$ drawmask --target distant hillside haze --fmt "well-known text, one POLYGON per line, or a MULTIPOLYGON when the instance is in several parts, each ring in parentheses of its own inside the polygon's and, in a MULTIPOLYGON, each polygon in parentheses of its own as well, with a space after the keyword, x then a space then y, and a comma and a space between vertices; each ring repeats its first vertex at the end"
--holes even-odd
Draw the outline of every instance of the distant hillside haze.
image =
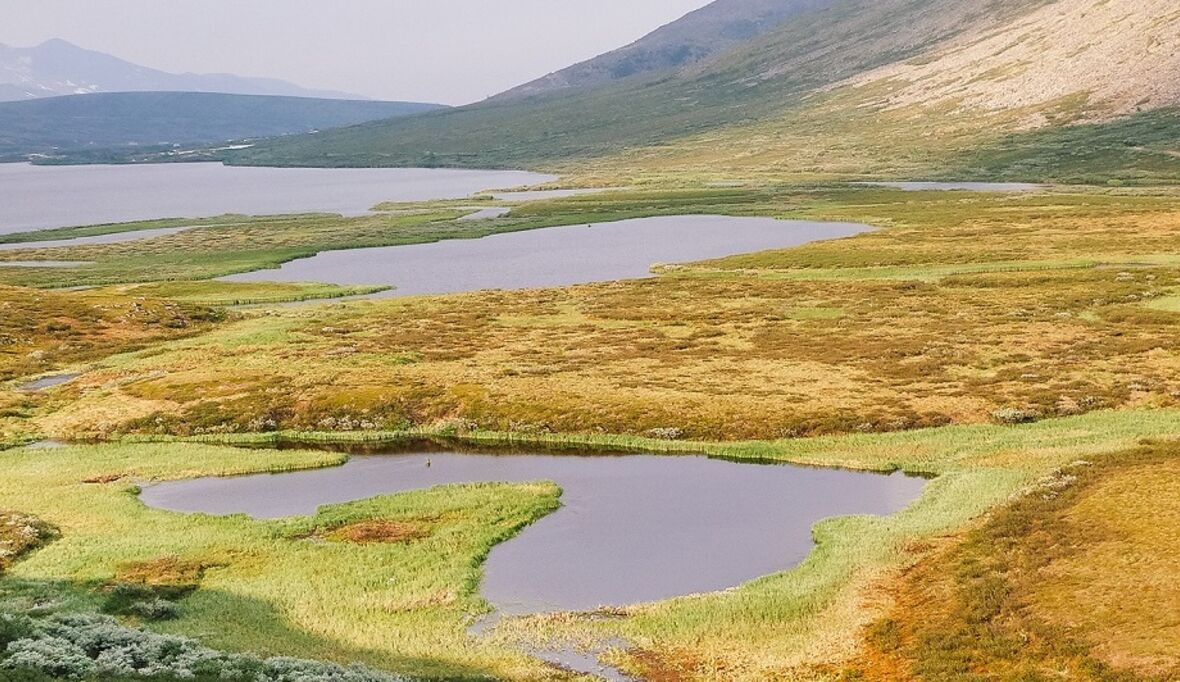
POLYGON ((339 92, 308 89, 279 79, 244 77, 228 74, 174 74, 138 65, 104 53, 82 48, 60 39, 54 39, 30 48, 13 47, 0 44, 0 101, 12 101, 54 96, 114 92, 174 91, 183 92, 215 92, 233 94, 284 96, 337 99, 367 99, 360 96, 339 92))
MULTIPOLYGON (((506 97, 408 120, 367 124, 322 135, 274 141, 231 156, 231 162, 267 165, 304 164, 312 157, 327 165, 442 165, 486 167, 553 167, 553 162, 599 157, 630 148, 664 144, 679 137, 722 127, 756 123, 781 114, 813 92, 881 66, 918 56, 943 41, 980 27, 998 24, 1008 12, 1020 12, 1041 0, 993 0, 984 4, 959 0, 831 0, 815 3, 777 0, 790 13, 765 32, 653 78, 626 78, 521 97, 506 97)), ((636 45, 652 45, 664 40, 655 34, 705 42, 717 33, 717 22, 700 19, 724 15, 727 25, 756 24, 766 15, 766 1, 720 0, 640 40, 636 45)))
POLYGON ((229 163, 269 165, 352 165, 510 167, 572 172, 582 169, 609 174, 691 172, 700 174, 801 173, 809 176, 967 178, 1073 182, 1143 181, 1180 176, 1180 15, 1175 0, 720 0, 634 43, 478 104, 400 120, 369 123, 312 136, 294 136, 225 155, 229 163))
POLYGON ((719 0, 645 36, 632 44, 556 72, 498 95, 501 100, 555 92, 585 89, 629 78, 659 74, 696 63, 764 34, 796 15, 833 5, 839 0, 719 0))
POLYGON ((412 103, 225 94, 220 93, 134 92, 94 94, 44 98, 0 103, 0 160, 17 160, 34 155, 51 157, 68 152, 113 153, 120 149, 198 145, 316 131, 438 110, 440 105, 412 103))

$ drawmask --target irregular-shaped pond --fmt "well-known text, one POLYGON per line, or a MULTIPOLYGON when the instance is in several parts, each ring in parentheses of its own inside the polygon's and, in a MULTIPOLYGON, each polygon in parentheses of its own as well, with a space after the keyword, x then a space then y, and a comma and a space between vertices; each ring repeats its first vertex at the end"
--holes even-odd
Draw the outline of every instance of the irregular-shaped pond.
POLYGON ((290 473, 174 482, 145 487, 140 496, 148 506, 177 511, 219 514, 244 513, 261 519, 313 513, 318 506, 445 484, 553 480, 563 488, 562 508, 494 549, 486 561, 483 594, 503 614, 590 610, 601 605, 622 605, 728 588, 758 577, 785 570, 803 560, 812 548, 811 526, 823 518, 853 514, 888 514, 904 508, 921 493, 925 482, 919 478, 792 466, 743 463, 693 456, 651 456, 503 455, 424 452, 412 454, 353 457, 342 467, 290 473))
POLYGON ((48 375, 32 381, 19 385, 18 390, 25 392, 37 392, 42 391, 68 383, 81 376, 81 373, 65 373, 61 374, 48 375))
POLYGON ((280 269, 251 272, 224 278, 230 281, 328 282, 351 285, 388 285, 396 288, 383 296, 454 293, 474 290, 536 288, 649 277, 652 264, 688 262, 794 246, 812 241, 850 236, 872 229, 860 224, 777 220, 768 218, 689 215, 647 218, 504 233, 471 240, 449 240, 424 244, 326 252, 282 265, 280 269))

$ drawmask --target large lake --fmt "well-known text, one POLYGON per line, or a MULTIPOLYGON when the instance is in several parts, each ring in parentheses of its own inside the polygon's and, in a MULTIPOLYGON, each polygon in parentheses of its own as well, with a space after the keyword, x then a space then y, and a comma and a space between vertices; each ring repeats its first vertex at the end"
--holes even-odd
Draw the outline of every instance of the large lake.
POLYGON ((528 172, 432 169, 311 169, 230 167, 215 163, 128 165, 38 166, 27 164, 0 164, 0 234, 47 228, 167 218, 199 218, 232 213, 258 215, 315 212, 361 214, 382 201, 408 201, 463 198, 480 191, 531 185, 552 181, 556 177, 528 172))
POLYGON ((313 513, 319 506, 446 484, 553 480, 563 488, 562 508, 493 550, 486 561, 482 593, 503 615, 588 610, 601 605, 623 605, 727 588, 792 567, 804 559, 813 547, 811 527, 822 518, 854 514, 886 515, 904 508, 920 494, 926 482, 913 477, 778 465, 741 463, 695 456, 615 456, 463 454, 442 451, 354 457, 341 467, 290 473, 171 482, 145 487, 140 496, 148 506, 176 511, 218 514, 245 513, 260 519, 313 513))
POLYGON ((351 285, 384 285, 396 287, 387 296, 452 293, 488 289, 538 288, 648 277, 655 263, 681 263, 801 245, 811 241, 851 236, 872 229, 863 224, 776 220, 769 218, 688 215, 647 218, 506 233, 469 240, 448 240, 425 244, 326 252, 284 264, 280 269, 257 271, 224 278, 231 281, 326 282, 351 285))

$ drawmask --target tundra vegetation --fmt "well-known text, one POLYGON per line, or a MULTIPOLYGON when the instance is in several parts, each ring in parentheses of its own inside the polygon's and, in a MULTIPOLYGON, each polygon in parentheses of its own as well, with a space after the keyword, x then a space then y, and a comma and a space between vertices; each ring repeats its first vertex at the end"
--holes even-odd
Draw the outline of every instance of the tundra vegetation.
MULTIPOLYGON (((1173 0, 724 0, 629 46, 479 104, 393 120, 199 151, 194 157, 260 165, 521 167, 558 172, 568 186, 612 190, 550 201, 476 199, 379 205, 370 215, 239 216, 75 227, 2 237, 0 273, 0 678, 141 681, 581 680, 527 653, 557 647, 588 651, 640 678, 657 682, 1174 680, 1180 677, 1177 559, 1180 554, 1180 191, 1180 15, 1173 0), (146 482, 340 465, 346 448, 427 437, 480 446, 585 447, 908 472, 932 477, 921 498, 893 516, 830 518, 814 527, 815 549, 801 565, 722 592, 586 612, 504 618, 478 637, 467 629, 490 609, 478 593, 482 561, 490 550, 561 505, 554 482, 450 486, 327 506, 308 516, 266 521, 149 510, 135 495, 146 482), (371 287, 221 281, 326 251, 400 245, 629 218, 693 214, 855 221, 876 228, 853 238, 696 263, 655 265, 651 278, 562 288, 315 303, 375 292, 371 287), (898 179, 1056 182, 1024 193, 909 192, 857 183, 898 179), (121 243, 39 247, 34 242, 170 227, 190 229, 121 243), (461 222, 479 206, 511 209, 505 216, 461 222)), ((53 162, 165 160, 167 149, 56 152, 53 162)))
MULTIPOLYGON (((974 679, 983 665, 998 679, 1048 679, 1060 669, 1082 679, 1165 679, 1176 673, 1180 634, 1157 608, 1175 600, 1167 557, 1176 556, 1174 439, 1180 434, 1177 352, 1180 197, 1170 190, 1062 187, 1021 194, 910 192, 864 186, 754 182, 723 188, 685 181, 512 206, 510 215, 479 222, 454 222, 472 209, 457 202, 387 205, 372 216, 230 217, 162 238, 1 254, 0 258, 87 261, 72 270, 0 267, 0 441, 5 475, 0 480, 3 643, 0 664, 36 680, 76 669, 76 679, 111 679, 117 661, 141 661, 115 671, 129 680, 296 668, 309 679, 577 679, 522 652, 557 642, 576 648, 623 642, 605 658, 647 679, 974 679), (482 638, 465 630, 488 607, 478 594, 481 561, 490 548, 559 506, 560 490, 551 483, 452 486, 325 507, 313 516, 269 521, 170 513, 143 507, 134 493, 146 481, 332 466, 345 455, 277 446, 291 442, 381 443, 422 434, 482 444, 572 445, 920 473, 934 478, 921 500, 891 518, 833 518, 816 526, 817 550, 800 566, 726 592, 596 612, 507 619, 482 638), (878 228, 854 238, 707 262, 657 267, 651 279, 573 287, 295 306, 233 306, 362 293, 338 286, 211 282, 212 276, 266 267, 323 250, 397 244, 633 217, 701 213, 856 221, 878 228), (77 379, 43 391, 25 389, 31 378, 77 372, 77 379), (74 441, 68 448, 20 447, 43 437, 74 441)), ((166 226, 155 222, 77 230, 63 236, 166 226)))

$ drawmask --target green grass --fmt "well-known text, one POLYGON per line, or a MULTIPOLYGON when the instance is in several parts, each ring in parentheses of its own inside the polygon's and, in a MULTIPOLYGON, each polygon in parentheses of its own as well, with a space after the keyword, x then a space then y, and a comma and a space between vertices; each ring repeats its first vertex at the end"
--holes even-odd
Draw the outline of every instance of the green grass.
MULTIPOLYGON (((1176 286, 1175 227, 1180 204, 1168 191, 1066 190, 1012 196, 798 185, 703 188, 644 188, 516 206, 512 215, 473 229, 496 231, 647 215, 709 213, 869 222, 881 229, 855 238, 697 264, 648 280, 539 291, 497 292, 234 314, 192 335, 111 324, 145 298, 154 316, 177 298, 207 301, 288 294, 286 287, 170 282, 74 294, 4 289, 14 335, 31 339, 8 357, 15 376, 31 365, 28 354, 51 343, 64 310, 104 332, 77 335, 87 375, 46 395, 1 394, 8 445, 37 433, 107 437, 138 432, 137 442, 43 451, 5 449, 0 508, 32 513, 61 529, 62 537, 20 563, 0 585, 17 605, 45 598, 82 611, 101 607, 101 587, 137 564, 169 558, 210 564, 197 590, 179 601, 180 617, 151 627, 196 636, 217 647, 367 663, 442 678, 547 679, 518 647, 550 638, 585 643, 621 636, 633 647, 612 659, 654 677, 688 669, 694 678, 761 680, 803 673, 856 651, 859 630, 881 614, 866 598, 870 587, 921 556, 919 547, 963 527, 1062 464, 1132 447, 1142 439, 1180 437, 1174 357, 1177 317, 1167 306, 1176 286), (818 550, 796 569, 725 592, 592 615, 508 620, 489 640, 471 641, 462 628, 484 606, 475 591, 480 559, 490 546, 553 508, 559 491, 551 484, 436 489, 323 509, 314 517, 274 522, 170 514, 146 509, 128 493, 132 481, 335 464, 337 455, 295 450, 235 450, 223 444, 372 443, 426 435, 517 447, 574 446, 716 456, 937 475, 917 504, 889 518, 837 518, 817 525, 818 550), (988 424, 1003 407, 1072 416, 1013 427, 988 424), (338 541, 379 529, 413 528, 406 542, 359 544, 338 541), (680 428, 685 441, 644 438, 680 428)), ((446 201, 402 214, 355 219, 314 216, 205 229, 201 240, 117 245, 100 267, 122 277, 163 278, 348 244, 450 237, 474 228, 449 222, 462 208, 446 201), (143 267, 115 273, 115 263, 143 267)))
POLYGON ((986 178, 995 180, 1040 181, 1120 185, 1174 184, 1180 176, 1180 148, 1177 144, 1177 133, 1180 129, 1180 109, 1166 108, 1136 114, 1120 120, 1063 127, 1055 127, 1010 134, 965 155, 959 163, 952 163, 938 176, 948 178, 986 178))
POLYGON ((1156 310, 1167 312, 1180 313, 1180 295, 1167 295, 1152 300, 1147 303, 1147 307, 1156 310))
POLYGON ((328 284, 306 283, 193 281, 173 281, 152 283, 130 286, 112 287, 99 292, 131 296, 139 296, 213 306, 230 306, 326 300, 365 295, 386 291, 390 287, 376 286, 343 286, 328 284))
MULTIPOLYGON (((503 623, 489 641, 470 640, 463 631, 470 617, 486 608, 476 592, 480 560, 489 547, 555 507, 558 490, 550 484, 453 486, 326 507, 313 516, 269 522, 148 510, 132 496, 132 482, 332 465, 341 457, 325 451, 238 449, 207 443, 125 443, 46 451, 16 450, 5 452, 6 478, 0 485, 0 507, 18 508, 55 526, 62 536, 15 566, 0 588, 11 606, 52 595, 61 609, 98 609, 104 597, 100 589, 133 564, 169 558, 208 565, 196 591, 179 601, 179 618, 151 624, 153 630, 195 636, 218 648, 344 661, 357 660, 390 670, 448 679, 467 679, 490 673, 510 679, 533 679, 539 669, 515 651, 516 645, 553 637, 579 642, 623 635, 636 649, 619 661, 633 667, 664 665, 646 653, 656 651, 679 660, 725 661, 728 680, 761 679, 819 655, 819 649, 845 640, 871 615, 858 596, 859 585, 908 557, 909 543, 960 527, 1051 469, 1074 460, 1133 446, 1143 438, 1180 437, 1180 413, 1173 411, 1102 412, 1017 427, 957 427, 892 434, 741 443, 676 443, 625 437, 471 433, 463 438, 475 443, 532 446, 574 445, 674 452, 702 451, 730 458, 887 470, 896 468, 938 474, 918 503, 888 518, 856 517, 828 520, 815 527, 818 549, 799 567, 728 592, 630 608, 615 618, 521 618, 503 623), (330 532, 369 519, 428 528, 426 538, 388 544, 306 539, 344 537, 330 532)), ((286 434, 298 439, 366 442, 415 434, 286 434)), ((276 436, 226 437, 225 441, 261 443, 276 436)))
POLYGON ((114 223, 83 226, 74 226, 12 233, 0 235, 0 243, 7 244, 63 240, 166 228, 236 224, 247 222, 252 219, 246 216, 227 215, 221 217, 197 219, 173 218, 123 223, 114 223))
POLYGON ((94 610, 105 600, 103 589, 129 564, 174 558, 207 566, 197 590, 181 600, 178 618, 151 624, 153 630, 197 636, 213 647, 271 655, 295 655, 346 662, 358 660, 383 668, 429 677, 479 679, 537 668, 518 653, 471 643, 463 629, 471 617, 487 608, 476 592, 482 558, 490 547, 556 507, 558 490, 550 484, 456 486, 327 507, 312 517, 259 523, 238 515, 219 518, 149 510, 133 496, 137 482, 205 475, 288 470, 340 463, 341 456, 323 452, 244 450, 207 445, 87 445, 52 451, 12 450, 5 453, 5 482, 0 485, 0 508, 21 508, 56 528, 61 537, 14 566, 0 585, 10 607, 42 598, 48 584, 60 610, 94 610), (313 531, 368 519, 425 520, 432 524, 430 536, 409 543, 359 544, 304 539, 313 531))

